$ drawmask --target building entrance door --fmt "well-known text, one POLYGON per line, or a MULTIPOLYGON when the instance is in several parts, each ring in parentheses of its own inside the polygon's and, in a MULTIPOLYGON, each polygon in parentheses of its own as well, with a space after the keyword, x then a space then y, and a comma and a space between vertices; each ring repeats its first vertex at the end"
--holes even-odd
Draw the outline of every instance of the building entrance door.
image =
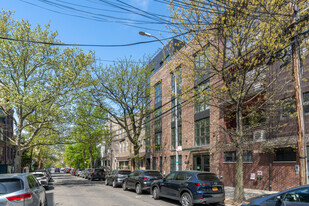
POLYGON ((193 164, 194 162, 193 169, 196 170, 201 171, 205 171, 209 172, 210 170, 209 157, 209 153, 202 153, 204 154, 199 154, 193 155, 193 164))

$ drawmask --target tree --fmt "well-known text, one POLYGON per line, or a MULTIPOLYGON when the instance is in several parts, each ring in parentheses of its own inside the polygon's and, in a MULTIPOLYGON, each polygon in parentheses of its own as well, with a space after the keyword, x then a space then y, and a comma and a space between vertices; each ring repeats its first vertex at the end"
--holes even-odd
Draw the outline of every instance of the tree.
POLYGON ((142 145, 142 130, 144 126, 144 120, 149 111, 150 97, 150 92, 149 79, 151 72, 150 67, 152 65, 143 65, 130 59, 123 59, 109 67, 103 68, 101 67, 97 69, 95 79, 93 83, 93 89, 91 92, 93 95, 94 103, 98 106, 110 116, 109 121, 119 125, 125 132, 129 140, 134 146, 135 167, 137 170, 140 166, 139 161, 139 150, 142 145))
POLYGON ((35 139, 42 130, 52 130, 53 126, 56 122, 65 121, 65 110, 69 110, 69 105, 74 97, 74 93, 76 89, 82 87, 86 79, 88 79, 89 69, 93 61, 93 53, 84 54, 80 49, 70 48, 61 49, 53 44, 61 43, 57 38, 57 33, 50 30, 49 25, 46 25, 44 29, 38 25, 34 27, 26 20, 15 21, 12 16, 11 12, 2 11, 0 19, 0 36, 5 38, 0 40, 0 44, 2 48, 0 51, 0 82, 1 86, 0 97, 0 107, 6 114, 12 116, 15 130, 13 138, 9 138, 10 142, 16 146, 16 154, 14 164, 16 173, 21 170, 21 157, 23 152, 31 146, 31 142, 35 139), (46 42, 44 44, 33 42, 46 42))
MULTIPOLYGON (((278 60, 289 46, 293 37, 289 30, 290 21, 289 14, 289 6, 286 1, 266 1, 262 0, 256 1, 239 0, 221 1, 215 1, 201 0, 197 1, 185 0, 178 1, 170 0, 170 8, 171 20, 167 26, 174 33, 178 35, 189 32, 183 39, 188 42, 189 49, 181 53, 182 62, 192 62, 188 67, 192 68, 194 72, 188 72, 188 76, 192 74, 201 78, 199 81, 209 80, 208 89, 199 89, 194 97, 203 94, 208 97, 209 104, 219 108, 222 112, 225 120, 231 126, 216 124, 228 138, 225 142, 233 145, 236 150, 236 179, 234 199, 238 203, 244 201, 243 166, 243 154, 253 128, 261 126, 261 122, 265 117, 264 113, 268 111, 270 105, 275 106, 273 99, 274 95, 283 88, 270 89, 283 70, 275 73, 269 69, 269 65, 278 60), (203 67, 194 67, 194 52, 196 57, 202 57, 203 67), (265 85, 261 92, 253 92, 257 84, 265 85)), ((301 3, 300 7, 304 8, 305 3, 301 3)))

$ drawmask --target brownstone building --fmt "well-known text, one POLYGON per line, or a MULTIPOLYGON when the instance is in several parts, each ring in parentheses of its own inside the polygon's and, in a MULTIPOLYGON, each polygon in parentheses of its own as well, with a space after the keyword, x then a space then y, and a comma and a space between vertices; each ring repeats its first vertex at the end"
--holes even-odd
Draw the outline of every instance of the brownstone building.
POLYGON ((1 115, 0 113, 0 165, 12 165, 14 161, 15 153, 14 145, 13 147, 10 143, 9 138, 13 137, 13 121, 11 115, 13 115, 13 113, 12 113, 9 115, 2 111, 0 111, 1 115))
MULTIPOLYGON (((223 179, 225 185, 233 186, 235 182, 235 166, 236 158, 235 151, 232 147, 219 151, 217 145, 225 136, 218 131, 218 125, 229 125, 222 116, 222 112, 216 107, 210 106, 204 96, 194 96, 194 100, 190 101, 184 97, 185 94, 200 90, 213 82, 212 78, 200 76, 196 79, 185 78, 188 71, 193 71, 177 61, 178 51, 190 50, 182 45, 167 51, 166 47, 153 58, 154 66, 153 74, 150 80, 150 84, 153 89, 152 104, 154 111, 145 122, 151 121, 151 124, 145 126, 151 137, 149 156, 150 168, 159 171, 166 175, 176 169, 175 125, 176 98, 179 104, 178 109, 178 130, 179 160, 179 170, 197 170, 214 172, 223 179)), ((279 100, 278 113, 271 118, 275 120, 272 124, 282 125, 279 130, 269 131, 263 127, 252 131, 252 139, 244 155, 244 183, 246 188, 251 188, 269 190, 282 190, 299 185, 299 165, 296 147, 297 123, 295 115, 295 107, 290 107, 295 103, 292 74, 287 71, 281 74, 277 83, 284 87, 283 91, 277 94, 274 98, 279 100)), ((304 80, 302 84, 304 95, 304 106, 306 126, 306 132, 309 132, 309 82, 304 80)), ((207 69, 203 61, 206 52, 195 53, 191 51, 194 62, 191 66, 207 69)), ((282 62, 276 62, 270 66, 272 73, 283 69, 282 62)), ((305 61, 304 79, 309 77, 308 67, 309 63, 309 57, 305 61)))

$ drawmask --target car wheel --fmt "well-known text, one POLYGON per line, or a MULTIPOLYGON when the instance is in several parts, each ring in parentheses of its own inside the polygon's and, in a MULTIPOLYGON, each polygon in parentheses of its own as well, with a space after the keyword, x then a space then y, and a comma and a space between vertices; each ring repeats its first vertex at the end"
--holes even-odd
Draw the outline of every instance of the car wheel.
POLYGON ((188 193, 186 192, 182 194, 181 197, 180 202, 182 206, 193 206, 191 195, 188 193))
POLYGON ((141 184, 137 183, 139 184, 136 184, 135 190, 137 194, 142 194, 141 184))
POLYGON ((117 184, 116 186, 116 182, 117 181, 113 180, 112 185, 113 188, 116 188, 117 184))
POLYGON ((105 185, 108 186, 108 182, 106 178, 105 181, 105 185))
POLYGON ((122 187, 125 192, 127 190, 126 183, 127 182, 123 182, 122 187))
POLYGON ((156 200, 157 200, 161 197, 159 195, 159 191, 158 187, 154 187, 152 193, 153 198, 156 200))

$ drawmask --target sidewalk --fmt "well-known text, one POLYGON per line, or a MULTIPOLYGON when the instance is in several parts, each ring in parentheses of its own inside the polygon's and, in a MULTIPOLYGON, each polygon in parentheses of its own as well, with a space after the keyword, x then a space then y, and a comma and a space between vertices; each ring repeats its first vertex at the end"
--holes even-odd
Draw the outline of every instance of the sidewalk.
MULTIPOLYGON (((247 199, 263 195, 268 194, 273 194, 279 192, 277 191, 270 191, 264 190, 250 189, 246 189, 245 187, 245 198, 247 199)), ((234 187, 225 186, 225 202, 226 202, 225 206, 232 206, 232 204, 230 204, 232 201, 234 193, 234 187)))

